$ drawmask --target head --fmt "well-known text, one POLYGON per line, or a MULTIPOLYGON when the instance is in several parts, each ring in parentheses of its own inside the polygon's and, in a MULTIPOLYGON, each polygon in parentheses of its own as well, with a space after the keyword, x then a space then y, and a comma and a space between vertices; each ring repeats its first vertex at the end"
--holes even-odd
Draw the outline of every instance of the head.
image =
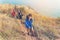
POLYGON ((32 14, 28 14, 27 19, 32 19, 32 14))
POLYGON ((14 12, 16 10, 13 9, 12 11, 14 12))
POLYGON ((18 12, 21 12, 20 8, 19 10, 18 8, 18 12))

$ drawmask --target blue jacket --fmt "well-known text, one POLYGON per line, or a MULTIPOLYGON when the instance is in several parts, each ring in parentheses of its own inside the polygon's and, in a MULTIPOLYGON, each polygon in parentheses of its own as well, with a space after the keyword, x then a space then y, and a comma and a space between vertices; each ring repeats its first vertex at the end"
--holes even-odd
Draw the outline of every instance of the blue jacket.
POLYGON ((27 18, 26 17, 25 24, 26 28, 32 28, 32 24, 33 20, 31 18, 30 20, 27 18))

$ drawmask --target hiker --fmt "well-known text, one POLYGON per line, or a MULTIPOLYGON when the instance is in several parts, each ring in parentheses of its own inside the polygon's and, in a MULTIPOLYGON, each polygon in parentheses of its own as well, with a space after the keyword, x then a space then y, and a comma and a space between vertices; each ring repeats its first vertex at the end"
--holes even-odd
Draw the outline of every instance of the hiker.
POLYGON ((27 31, 28 33, 26 34, 31 35, 32 32, 33 34, 33 30, 32 23, 33 22, 32 15, 30 14, 26 16, 25 25, 27 29, 27 31))
POLYGON ((18 18, 21 19, 22 19, 22 17, 23 15, 21 10, 18 10, 18 18))
POLYGON ((19 18, 22 24, 22 17, 23 15, 21 10, 18 10, 17 14, 18 12, 17 16, 18 20, 19 18))
POLYGON ((12 17, 15 17, 15 13, 16 15, 14 8, 11 13, 12 17))

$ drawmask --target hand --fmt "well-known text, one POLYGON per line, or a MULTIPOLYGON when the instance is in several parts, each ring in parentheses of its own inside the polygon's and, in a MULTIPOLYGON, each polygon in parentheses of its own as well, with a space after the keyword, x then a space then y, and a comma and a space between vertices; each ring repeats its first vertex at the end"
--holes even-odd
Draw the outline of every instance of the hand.
POLYGON ((33 26, 32 28, 33 33, 34 31, 33 26))

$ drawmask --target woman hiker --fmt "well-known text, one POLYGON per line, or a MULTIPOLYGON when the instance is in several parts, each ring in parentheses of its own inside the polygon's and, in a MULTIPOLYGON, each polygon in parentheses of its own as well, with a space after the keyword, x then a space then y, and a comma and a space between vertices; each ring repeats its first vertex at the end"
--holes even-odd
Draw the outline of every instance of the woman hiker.
POLYGON ((15 17, 15 10, 13 9, 11 13, 12 17, 15 17))
POLYGON ((27 32, 28 35, 32 35, 32 33, 34 33, 33 27, 32 24, 33 22, 32 15, 30 14, 26 16, 25 25, 27 29, 28 34, 27 32))

